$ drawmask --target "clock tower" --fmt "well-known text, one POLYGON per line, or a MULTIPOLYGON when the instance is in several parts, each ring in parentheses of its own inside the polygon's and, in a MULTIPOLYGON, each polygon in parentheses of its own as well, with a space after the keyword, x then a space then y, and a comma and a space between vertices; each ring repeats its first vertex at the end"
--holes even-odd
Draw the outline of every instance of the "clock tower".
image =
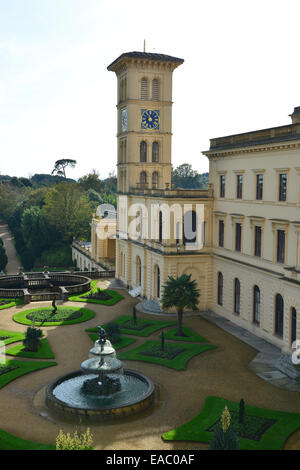
POLYGON ((118 116, 118 128, 117 132, 118 146, 118 194, 130 194, 149 189, 171 189, 171 148, 172 126, 172 74, 176 67, 183 63, 182 59, 162 54, 139 52, 130 52, 120 55, 107 69, 116 73, 118 81, 118 100, 117 104, 118 116))

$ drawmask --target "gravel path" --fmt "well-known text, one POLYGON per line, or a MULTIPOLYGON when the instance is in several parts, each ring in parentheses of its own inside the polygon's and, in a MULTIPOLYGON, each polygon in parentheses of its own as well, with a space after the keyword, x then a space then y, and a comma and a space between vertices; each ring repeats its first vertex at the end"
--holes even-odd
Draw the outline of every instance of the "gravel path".
POLYGON ((13 238, 8 229, 8 228, 7 224, 0 223, 0 237, 2 238, 8 259, 8 262, 6 267, 5 270, 7 274, 17 274, 21 265, 13 242, 13 238))
MULTIPOLYGON (((176 371, 165 367, 137 361, 124 361, 125 368, 135 369, 148 375, 160 387, 160 402, 153 414, 144 415, 119 423, 91 425, 91 430, 94 435, 95 448, 108 450, 159 449, 207 449, 207 444, 178 442, 162 442, 161 434, 181 425, 199 413, 207 396, 214 395, 237 401, 244 397, 246 404, 256 406, 291 412, 300 412, 298 393, 279 389, 264 381, 248 369, 248 365, 258 352, 200 316, 184 318, 184 324, 209 340, 217 348, 198 355, 189 361, 187 371, 176 371)), ((94 304, 80 304, 96 312, 95 318, 78 325, 42 328, 56 356, 57 366, 26 375, 9 384, 0 390, 0 428, 17 436, 28 440, 46 443, 54 443, 60 429, 69 432, 73 432, 75 425, 54 421, 40 415, 45 409, 41 403, 42 389, 52 380, 62 374, 79 369, 81 362, 88 357, 88 351, 93 345, 84 330, 115 319, 120 315, 132 314, 132 307, 137 303, 123 290, 119 292, 126 298, 111 308, 94 304)), ((13 322, 11 315, 29 306, 2 310, 0 314, 0 329, 24 331, 25 327, 13 322)), ((297 431, 287 442, 286 448, 300 448, 300 432, 297 431)), ((51 302, 40 302, 33 306, 49 306, 51 302)), ((66 306, 79 304, 74 302, 65 302, 66 306)), ((140 313, 139 317, 150 318, 147 314, 140 313)), ((141 342, 140 337, 137 342, 128 348, 134 347, 141 342)))

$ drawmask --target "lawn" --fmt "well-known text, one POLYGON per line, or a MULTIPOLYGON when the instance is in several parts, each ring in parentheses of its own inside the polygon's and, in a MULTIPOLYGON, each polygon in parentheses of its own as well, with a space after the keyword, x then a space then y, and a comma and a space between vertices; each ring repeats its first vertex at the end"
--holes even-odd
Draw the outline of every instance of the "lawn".
POLYGON ((176 335, 178 328, 171 329, 164 333, 165 338, 177 341, 192 342, 207 342, 209 341, 205 338, 201 336, 193 330, 183 325, 182 330, 185 336, 180 336, 176 335))
POLYGON ((168 342, 165 342, 165 351, 161 351, 161 342, 159 341, 148 340, 141 345, 133 349, 119 353, 117 357, 121 360, 131 360, 148 362, 168 367, 177 370, 185 370, 187 366, 188 361, 193 357, 216 347, 212 345, 194 344, 176 344, 168 342))
POLYGON ((48 339, 41 339, 41 344, 37 352, 26 351, 24 350, 25 348, 23 344, 16 345, 10 348, 5 351, 7 355, 16 356, 29 358, 44 359, 54 359, 55 357, 53 352, 47 340, 48 339))
POLYGON ((6 345, 16 342, 21 341, 25 338, 25 333, 21 333, 4 330, 0 330, 0 341, 1 341, 6 345))
POLYGON ((56 449, 55 445, 50 445, 37 443, 29 441, 24 440, 6 432, 0 429, 0 450, 54 450, 56 449))
POLYGON ((53 317, 52 314, 53 308, 49 307, 42 308, 35 308, 23 311, 18 313, 13 316, 13 320, 18 323, 31 326, 34 319, 35 326, 52 326, 69 325, 84 322, 89 320, 95 316, 94 312, 90 310, 78 307, 57 307, 57 312, 53 317), (43 320, 47 320, 43 324, 42 323, 43 320))
POLYGON ((239 444, 241 449, 246 450, 278 450, 282 449, 287 438, 291 434, 300 427, 300 414, 284 412, 250 406, 245 405, 245 427, 239 429, 236 423, 239 404, 219 397, 210 396, 206 398, 203 409, 195 418, 179 427, 162 435, 162 438, 166 441, 185 441, 209 443, 213 436, 213 430, 217 423, 225 406, 227 406, 232 415, 233 426, 239 434, 239 444), (246 434, 248 438, 244 437, 246 434))
POLYGON ((78 295, 73 295, 69 296, 68 300, 71 301, 81 302, 92 303, 100 304, 108 306, 112 306, 114 305, 121 300, 125 298, 124 297, 116 291, 107 289, 101 290, 101 293, 103 293, 103 295, 107 295, 108 298, 105 300, 93 298, 88 298, 87 296, 91 294, 95 294, 98 290, 97 286, 98 280, 93 280, 91 283, 91 290, 85 293, 78 295))
MULTIPOLYGON (((128 346, 136 341, 135 339, 126 337, 122 337, 119 342, 115 343, 113 343, 113 348, 114 346, 115 350, 119 350, 128 346)), ((89 335, 90 339, 94 342, 99 339, 99 334, 94 333, 90 333, 89 335)), ((90 330, 86 330, 87 332, 90 330)))
POLYGON ((119 323, 122 333, 132 335, 140 336, 145 337, 149 336, 153 333, 163 328, 176 325, 176 322, 172 321, 166 321, 151 319, 138 318, 135 326, 132 316, 120 316, 118 319, 114 320, 114 323, 119 323))
POLYGON ((0 310, 3 309, 9 308, 14 306, 21 305, 23 304, 23 300, 18 298, 14 299, 12 299, 0 298, 0 310), (4 302, 5 302, 3 305, 1 304, 4 302))
POLYGON ((12 381, 21 376, 34 371, 53 366, 58 364, 55 362, 40 362, 42 361, 36 362, 24 361, 12 360, 8 359, 4 365, 0 366, 0 389, 12 381), (12 370, 2 372, 4 368, 12 370))

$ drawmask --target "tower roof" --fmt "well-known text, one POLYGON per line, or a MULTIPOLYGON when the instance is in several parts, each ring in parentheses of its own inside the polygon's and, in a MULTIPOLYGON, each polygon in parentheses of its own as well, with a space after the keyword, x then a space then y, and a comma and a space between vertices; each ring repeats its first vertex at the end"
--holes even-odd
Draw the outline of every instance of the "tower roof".
POLYGON ((179 58, 163 54, 156 53, 140 52, 135 51, 133 52, 127 52, 122 54, 106 68, 110 71, 114 71, 115 67, 118 63, 124 59, 128 58, 129 59, 141 59, 153 61, 170 62, 180 65, 184 62, 184 60, 179 58))

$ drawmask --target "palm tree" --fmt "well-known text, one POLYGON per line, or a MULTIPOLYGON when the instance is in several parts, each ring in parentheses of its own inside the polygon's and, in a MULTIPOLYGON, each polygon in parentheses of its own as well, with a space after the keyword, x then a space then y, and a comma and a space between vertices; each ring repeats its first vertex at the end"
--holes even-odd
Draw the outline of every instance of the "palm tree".
POLYGON ((175 278, 171 276, 168 277, 168 281, 166 283, 163 287, 162 306, 163 309, 167 309, 172 307, 176 308, 178 316, 178 330, 176 335, 180 336, 184 336, 182 329, 182 322, 183 312, 185 308, 192 309, 193 311, 197 311, 197 305, 199 301, 200 292, 198 288, 195 280, 191 280, 191 275, 184 274, 179 277, 175 278))

